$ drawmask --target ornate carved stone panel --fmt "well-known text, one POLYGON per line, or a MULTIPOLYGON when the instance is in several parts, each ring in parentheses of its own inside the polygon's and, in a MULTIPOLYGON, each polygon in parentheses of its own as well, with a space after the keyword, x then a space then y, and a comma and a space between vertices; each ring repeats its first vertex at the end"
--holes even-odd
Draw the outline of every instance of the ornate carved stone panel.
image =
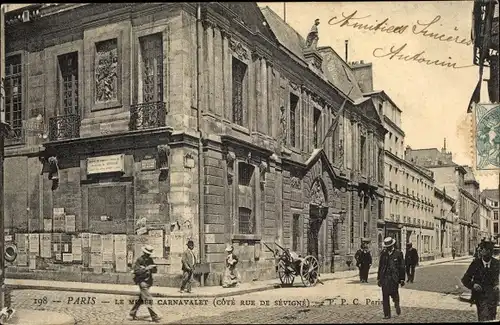
POLYGON ((118 92, 118 47, 117 38, 96 43, 95 70, 95 102, 105 102, 117 100, 118 92))
POLYGON ((311 187, 310 196, 310 204, 320 207, 326 206, 326 199, 322 184, 320 180, 316 179, 313 183, 311 187))
POLYGON ((239 42, 231 38, 230 40, 229 38, 229 46, 234 56, 240 60, 244 62, 248 62, 250 59, 249 51, 239 42))

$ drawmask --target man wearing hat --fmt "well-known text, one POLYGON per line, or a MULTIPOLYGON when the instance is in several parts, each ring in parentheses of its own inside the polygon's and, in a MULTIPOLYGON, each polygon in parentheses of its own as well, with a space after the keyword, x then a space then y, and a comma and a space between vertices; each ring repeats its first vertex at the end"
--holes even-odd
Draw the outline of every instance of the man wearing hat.
POLYGON ((500 262, 496 259, 492 257, 494 245, 488 238, 481 243, 480 257, 473 260, 463 277, 462 282, 464 286, 471 290, 471 304, 476 304, 478 316, 478 321, 492 321, 496 319, 497 310, 497 306, 499 298, 499 286, 500 262))
POLYGON ((188 240, 187 244, 187 248, 184 252, 181 259, 183 275, 180 290, 181 294, 182 292, 191 293, 191 284, 195 265, 196 259, 193 250, 194 246, 194 242, 192 240, 188 240))
POLYGON ((405 282, 405 268, 403 254, 400 250, 395 249, 396 240, 391 237, 384 238, 383 246, 383 250, 380 256, 380 258, 377 278, 378 286, 382 288, 383 304, 384 319, 391 319, 390 297, 392 297, 395 307, 397 315, 401 315, 399 291, 399 285, 404 286, 405 282))
POLYGON ((414 282, 415 274, 415 269, 417 265, 418 267, 419 258, 417 250, 413 247, 412 248, 412 243, 407 243, 407 247, 406 251, 405 260, 407 277, 407 281, 408 283, 412 283, 414 282))
POLYGON ((233 287, 238 283, 238 274, 236 269, 236 265, 238 262, 238 257, 233 253, 234 249, 232 245, 228 245, 225 250, 228 254, 226 258, 226 267, 222 285, 224 288, 233 287))
POLYGON ((147 245, 142 248, 143 255, 140 256, 135 263, 133 272, 134 274, 134 282, 139 285, 140 291, 139 299, 135 303, 130 313, 132 320, 136 318, 137 311, 142 304, 146 304, 151 317, 154 322, 158 322, 161 318, 153 309, 153 298, 149 290, 153 283, 153 278, 152 274, 157 272, 157 268, 150 255, 153 253, 153 248, 151 245, 147 245))

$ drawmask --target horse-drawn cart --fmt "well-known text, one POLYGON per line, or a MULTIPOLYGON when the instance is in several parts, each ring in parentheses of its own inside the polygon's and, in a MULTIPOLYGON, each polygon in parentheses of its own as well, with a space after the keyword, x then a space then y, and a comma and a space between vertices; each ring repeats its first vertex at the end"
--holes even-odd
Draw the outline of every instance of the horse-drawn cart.
POLYGON ((303 284, 307 287, 316 285, 319 279, 319 263, 315 256, 309 255, 305 257, 302 257, 289 249, 284 248, 275 242, 274 244, 279 248, 273 249, 265 243, 264 244, 270 252, 272 252, 275 257, 277 264, 277 270, 279 278, 282 284, 292 286, 296 276, 300 276, 303 284))

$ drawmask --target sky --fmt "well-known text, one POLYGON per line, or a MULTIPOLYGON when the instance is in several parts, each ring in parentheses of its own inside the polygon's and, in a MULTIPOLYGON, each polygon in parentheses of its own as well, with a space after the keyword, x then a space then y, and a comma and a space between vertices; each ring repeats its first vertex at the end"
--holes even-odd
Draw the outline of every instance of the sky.
MULTIPOLYGON (((412 149, 435 148, 441 149, 446 138, 447 150, 452 152, 454 161, 463 165, 473 165, 472 115, 466 113, 470 98, 478 80, 478 66, 472 66, 473 46, 465 44, 471 37, 472 1, 426 1, 404 2, 286 2, 286 22, 305 38, 316 18, 320 18, 318 46, 331 46, 343 59, 345 55, 345 40, 349 40, 348 61, 358 61, 371 62, 373 66, 374 89, 385 91, 402 111, 402 128, 406 134, 405 146, 410 145, 412 149), (378 31, 357 29, 354 23, 376 25, 388 18, 378 31), (428 65, 425 61, 417 62, 409 58, 423 51, 418 57, 445 63, 428 65), (429 33, 445 34, 441 41, 429 37, 429 33), (408 55, 407 60, 401 59, 402 55, 408 55)), ((498 188, 498 174, 478 172, 474 175, 480 183, 481 189, 490 188, 498 188)), ((267 6, 283 18, 284 10, 284 2, 258 2, 259 7, 267 6)), ((483 83, 481 99, 487 101, 487 85, 483 83)), ((483 79, 488 77, 489 70, 486 69, 483 79)))

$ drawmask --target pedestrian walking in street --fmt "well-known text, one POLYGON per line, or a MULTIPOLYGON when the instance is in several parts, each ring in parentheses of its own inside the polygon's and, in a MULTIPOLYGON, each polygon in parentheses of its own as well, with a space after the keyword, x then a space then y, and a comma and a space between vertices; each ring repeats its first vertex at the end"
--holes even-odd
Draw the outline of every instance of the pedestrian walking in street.
POLYGON ((362 283, 366 283, 368 282, 368 278, 369 270, 372 264, 372 257, 370 252, 366 244, 363 244, 359 250, 355 253, 356 265, 359 270, 359 274, 360 282, 362 283))
POLYGON ((392 297, 397 315, 401 314, 399 291, 399 285, 404 286, 405 282, 405 268, 403 254, 400 250, 395 249, 396 240, 391 237, 384 238, 383 246, 383 250, 380 256, 377 279, 378 286, 382 288, 382 300, 384 316, 384 319, 391 319, 390 297, 392 297))
POLYGON ((196 259, 193 250, 194 246, 194 242, 190 239, 187 244, 187 248, 184 252, 181 259, 183 275, 180 290, 181 294, 182 292, 191 293, 191 285, 196 259))
POLYGON ((453 246, 452 251, 452 258, 455 259, 456 255, 456 250, 453 246))
POLYGON ((474 259, 467 270, 462 279, 464 286, 471 290, 471 304, 476 304, 478 317, 478 321, 492 321, 496 319, 498 300, 499 302, 499 286, 500 262, 492 256, 494 245, 491 241, 485 240, 481 246, 481 258, 474 259))
POLYGON ((238 258, 234 253, 234 249, 232 245, 228 245, 226 249, 227 254, 228 254, 226 258, 226 267, 223 279, 223 284, 221 285, 225 288, 233 287, 237 285, 239 282, 239 276, 238 272, 236 268, 236 264, 238 263, 238 258))
POLYGON ((152 274, 157 272, 157 268, 150 255, 153 253, 153 248, 151 245, 147 245, 142 248, 143 254, 136 260, 133 271, 134 275, 134 282, 138 285, 140 290, 139 299, 135 303, 129 314, 134 319, 136 319, 136 315, 139 308, 142 304, 146 304, 153 322, 158 322, 161 318, 153 308, 153 298, 148 289, 153 285, 153 278, 152 274))
POLYGON ((415 274, 415 269, 419 262, 419 258, 418 253, 416 249, 412 247, 412 243, 407 243, 407 248, 405 258, 405 262, 407 277, 407 281, 408 283, 412 283, 414 282, 415 274))

